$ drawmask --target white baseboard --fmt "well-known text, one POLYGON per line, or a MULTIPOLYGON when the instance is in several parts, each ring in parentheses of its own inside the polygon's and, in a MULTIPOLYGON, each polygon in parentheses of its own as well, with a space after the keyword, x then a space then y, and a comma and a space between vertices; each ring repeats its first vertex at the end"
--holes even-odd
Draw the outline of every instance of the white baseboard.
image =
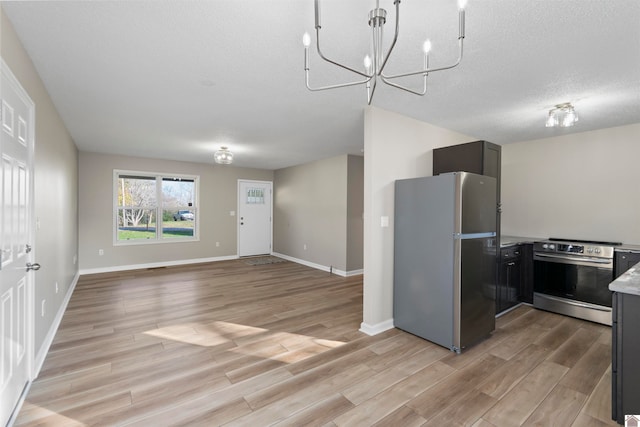
POLYGON ((238 259, 238 255, 231 255, 229 256, 215 257, 183 260, 178 260, 141 264, 127 265, 104 267, 88 269, 81 269, 79 273, 82 275, 87 274, 92 274, 113 272, 144 269, 152 268, 165 267, 212 262, 238 259))
POLYGON ((388 320, 378 323, 374 325, 370 325, 364 322, 361 323, 360 331, 368 335, 373 336, 388 330, 394 328, 394 323, 393 319, 388 319, 388 320))
POLYGON ((355 270, 347 271, 346 273, 346 277, 349 277, 357 275, 363 275, 364 271, 363 269, 358 269, 360 270, 355 270))
POLYGON ((34 360, 32 376, 32 379, 37 378, 41 369, 59 326, 78 281, 80 274, 81 273, 77 272, 69 287, 62 303, 59 308, 48 332, 34 360))
POLYGON ((348 277, 356 275, 363 274, 363 270, 345 271, 315 263, 276 252, 272 252, 271 255, 275 256, 300 264, 323 271, 329 272, 336 275, 344 277, 348 277))

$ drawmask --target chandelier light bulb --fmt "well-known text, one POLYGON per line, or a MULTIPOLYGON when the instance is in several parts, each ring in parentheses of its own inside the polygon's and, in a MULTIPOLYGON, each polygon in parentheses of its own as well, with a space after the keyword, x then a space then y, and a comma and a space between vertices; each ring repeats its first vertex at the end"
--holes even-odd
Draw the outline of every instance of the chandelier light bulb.
POLYGON ((363 61, 366 72, 369 73, 371 72, 372 62, 371 57, 367 54, 365 56, 363 61))
POLYGON ((432 49, 432 44, 430 40, 428 38, 423 44, 423 50, 426 56, 432 49))
POLYGON ((465 9, 467 4, 467 0, 458 0, 458 5, 459 9, 465 9))
POLYGON ((302 42, 305 48, 308 48, 310 45, 311 41, 310 36, 308 32, 303 33, 302 42))
POLYGON ((567 111, 563 119, 562 123, 562 127, 569 127, 574 125, 577 120, 577 116, 573 110, 568 110, 570 111, 567 111))

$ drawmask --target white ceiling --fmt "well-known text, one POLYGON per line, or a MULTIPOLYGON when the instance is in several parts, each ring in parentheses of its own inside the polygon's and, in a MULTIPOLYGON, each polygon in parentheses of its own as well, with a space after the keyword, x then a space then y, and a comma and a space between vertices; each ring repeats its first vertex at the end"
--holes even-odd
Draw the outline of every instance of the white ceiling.
MULTIPOLYGON (((360 155, 363 145, 363 113, 366 106, 365 88, 361 86, 313 93, 304 88, 302 33, 314 29, 313 0, 240 0, 166 1, 1 1, 3 7, 35 65, 79 150, 212 163, 212 153, 224 144, 232 148, 237 166, 275 169, 347 153, 360 155)), ((640 0, 469 0, 466 15, 465 56, 459 68, 430 75, 428 94, 422 98, 379 84, 372 105, 482 139, 501 144, 640 122, 640 0), (546 129, 544 123, 549 107, 567 101, 573 102, 580 116, 579 124, 569 129, 546 129)), ((387 69, 391 73, 415 70, 421 65, 421 42, 428 37, 433 41, 432 67, 456 60, 458 21, 455 0, 406 0, 401 4, 400 39, 387 69)), ((374 1, 322 1, 323 50, 326 55, 359 68, 370 44, 367 17, 374 1)), ((353 76, 322 63, 314 51, 311 60, 311 80, 314 86, 351 80, 353 76)), ((392 0, 382 0, 380 5, 389 11, 386 33, 388 43, 395 21, 392 0)))

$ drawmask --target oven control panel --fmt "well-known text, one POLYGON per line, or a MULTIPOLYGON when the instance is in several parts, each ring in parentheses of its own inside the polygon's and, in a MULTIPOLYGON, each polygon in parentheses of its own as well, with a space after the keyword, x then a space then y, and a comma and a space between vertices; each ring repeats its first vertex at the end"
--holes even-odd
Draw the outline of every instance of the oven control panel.
POLYGON ((614 249, 608 246, 583 244, 577 244, 570 242, 552 242, 534 242, 534 252, 565 254, 569 254, 579 256, 612 258, 614 249))

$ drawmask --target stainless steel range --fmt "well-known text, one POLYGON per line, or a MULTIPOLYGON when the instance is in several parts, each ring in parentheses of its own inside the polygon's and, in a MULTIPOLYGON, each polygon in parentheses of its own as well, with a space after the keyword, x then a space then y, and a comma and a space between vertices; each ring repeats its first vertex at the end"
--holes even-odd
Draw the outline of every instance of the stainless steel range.
POLYGON ((534 242, 534 307, 608 325, 612 325, 612 317, 611 313, 612 297, 608 287, 614 276, 613 267, 614 247, 621 244, 617 242, 601 242, 552 238, 547 241, 534 242))

